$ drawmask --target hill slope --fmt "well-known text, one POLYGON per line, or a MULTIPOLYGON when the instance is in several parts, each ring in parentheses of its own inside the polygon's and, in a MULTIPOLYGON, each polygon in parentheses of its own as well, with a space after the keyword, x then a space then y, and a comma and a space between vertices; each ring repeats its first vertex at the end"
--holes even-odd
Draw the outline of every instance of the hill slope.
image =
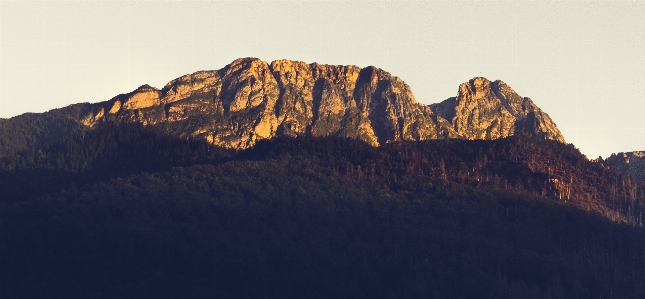
POLYGON ((616 171, 625 173, 629 174, 638 179, 645 181, 645 151, 633 151, 633 152, 613 154, 605 159, 599 158, 598 162, 616 171))
POLYGON ((625 191, 630 179, 586 160, 575 148, 553 141, 519 137, 491 141, 439 140, 420 142, 394 142, 377 148, 357 140, 333 138, 282 138, 258 143, 255 147, 238 153, 214 148, 202 141, 180 139, 152 127, 129 126, 103 127, 84 134, 80 132, 62 142, 5 158, 0 173, 3 182, 0 204, 0 296, 9 298, 70 297, 80 293, 99 298, 176 297, 355 298, 431 297, 436 298, 575 298, 598 297, 642 298, 645 275, 645 236, 642 228, 609 221, 605 215, 639 224, 643 203, 643 184, 630 183, 637 188, 635 201, 625 191), (560 178, 570 185, 560 188, 549 179, 560 178), (621 186, 612 200, 610 186, 621 186), (564 189, 568 196, 559 197, 564 189))

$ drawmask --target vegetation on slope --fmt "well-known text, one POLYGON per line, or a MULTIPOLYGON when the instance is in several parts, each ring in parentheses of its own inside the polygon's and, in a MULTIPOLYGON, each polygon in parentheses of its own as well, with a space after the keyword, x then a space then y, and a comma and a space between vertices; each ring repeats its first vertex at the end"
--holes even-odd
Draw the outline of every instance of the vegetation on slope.
POLYGON ((0 119, 0 158, 13 154, 18 151, 23 151, 28 149, 44 147, 52 143, 61 141, 68 137, 71 133, 82 131, 86 129, 79 121, 84 113, 87 113, 91 108, 91 104, 75 104, 64 108, 56 109, 43 113, 27 113, 8 119, 0 119))
MULTIPOLYGON (((237 153, 219 150, 200 142, 175 139, 142 127, 126 126, 93 131, 39 150, 27 151, 4 159, 1 181, 4 189, 0 206, 0 296, 13 298, 64 297, 122 298, 157 297, 161 298, 200 297, 327 298, 331 297, 376 298, 642 298, 645 293, 645 234, 641 227, 613 222, 599 213, 583 211, 576 196, 584 187, 571 187, 569 203, 559 199, 554 190, 544 187, 541 169, 549 165, 543 158, 561 159, 551 176, 572 177, 577 181, 601 179, 611 172, 580 160, 579 152, 558 143, 521 138, 482 142, 454 141, 419 143, 396 143, 376 148, 352 139, 283 139, 260 143, 253 149, 237 153), (56 183, 40 182, 44 177, 56 183), (14 186, 31 190, 22 192, 14 186)), ((584 183, 597 186, 596 197, 605 196, 601 180, 584 183)))

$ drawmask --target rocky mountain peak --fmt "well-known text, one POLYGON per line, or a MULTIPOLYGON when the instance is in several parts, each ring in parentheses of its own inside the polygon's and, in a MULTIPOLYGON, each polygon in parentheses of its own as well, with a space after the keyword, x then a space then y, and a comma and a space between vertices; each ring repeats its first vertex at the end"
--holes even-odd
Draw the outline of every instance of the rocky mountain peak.
POLYGON ((134 91, 132 92, 139 92, 154 91, 158 91, 158 89, 147 84, 144 84, 139 87, 134 91))
POLYGON ((141 86, 134 91, 128 94, 122 106, 123 109, 132 110, 146 108, 153 106, 158 106, 160 103, 161 92, 157 89, 146 84, 141 86))
POLYGON ((218 71, 201 71, 172 80, 161 91, 146 85, 113 101, 107 115, 96 112, 84 122, 91 126, 101 121, 137 121, 147 124, 166 122, 176 123, 174 129, 179 135, 200 136, 220 146, 242 149, 251 146, 258 140, 283 135, 295 136, 306 134, 317 136, 335 135, 362 139, 373 145, 400 140, 422 140, 440 138, 493 139, 519 134, 535 135, 541 138, 565 141, 555 125, 530 99, 521 97, 505 83, 499 80, 492 82, 482 77, 476 77, 459 86, 457 97, 427 107, 417 103, 408 85, 399 78, 377 67, 340 66, 289 60, 278 60, 268 63, 256 58, 239 58, 218 71))
POLYGON ((476 77, 471 79, 467 82, 461 84, 459 89, 461 93, 466 93, 479 94, 480 96, 487 91, 491 90, 490 89, 491 82, 487 79, 483 77, 476 77))
POLYGON ((496 139, 519 134, 536 136, 540 138, 556 140, 565 143, 564 138, 548 115, 542 111, 528 98, 521 97, 505 83, 499 80, 492 82, 484 77, 476 77, 460 85, 456 97, 448 99, 440 103, 431 105, 431 109, 447 122, 458 135, 467 139, 496 139))
POLYGON ((200 71, 182 76, 167 83, 161 90, 144 84, 130 93, 119 95, 106 102, 90 104, 84 108, 85 114, 76 118, 79 125, 88 128, 105 123, 122 122, 137 122, 146 125, 161 125, 172 133, 184 137, 191 136, 205 139, 217 146, 240 149, 251 147, 259 140, 283 136, 335 136, 361 139, 375 146, 394 141, 405 140, 415 141, 442 138, 493 139, 520 134, 564 142, 564 138, 547 114, 543 112, 528 98, 521 97, 505 83, 476 77, 460 85, 456 97, 428 106, 417 103, 409 87, 404 81, 384 70, 373 66, 361 67, 350 65, 330 65, 289 60, 276 60, 270 63, 254 58, 239 58, 219 70, 200 71))

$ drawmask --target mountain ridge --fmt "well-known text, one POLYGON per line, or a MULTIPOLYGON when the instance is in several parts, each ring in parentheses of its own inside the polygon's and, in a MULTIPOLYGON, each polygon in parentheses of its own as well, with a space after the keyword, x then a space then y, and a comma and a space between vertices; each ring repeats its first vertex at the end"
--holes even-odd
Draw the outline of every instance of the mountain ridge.
POLYGON ((491 81, 482 77, 475 77, 468 82, 460 84, 457 97, 450 98, 439 103, 429 105, 444 119, 450 121, 457 134, 468 139, 495 139, 520 134, 534 136, 543 139, 550 139, 565 143, 564 138, 551 118, 532 102, 530 98, 520 96, 509 86, 501 80, 491 81))
POLYGON ((645 181, 645 151, 634 151, 630 152, 624 152, 614 153, 608 157, 604 159, 601 157, 595 160, 600 163, 613 170, 629 174, 636 178, 640 180, 645 181))
MULTIPOLYGON (((278 136, 335 136, 361 139, 374 146, 401 140, 415 141, 447 138, 494 139, 520 134, 564 142, 564 138, 551 119, 528 98, 523 98, 501 81, 491 81, 478 77, 460 85, 457 96, 437 104, 425 105, 417 102, 409 87, 404 81, 388 72, 373 66, 366 67, 331 65, 288 60, 276 60, 270 63, 254 58, 240 58, 219 70, 200 71, 182 76, 170 81, 160 89, 145 84, 131 92, 118 95, 107 101, 90 104, 77 104, 60 109, 59 117, 75 122, 73 129, 89 129, 104 123, 136 122, 145 125, 163 126, 171 133, 184 137, 192 136, 204 139, 214 145, 227 148, 242 149, 252 147, 258 140, 274 138, 278 136), (65 116, 65 109, 70 109, 75 112, 65 116)), ((30 132, 28 126, 20 129, 36 141, 52 134, 45 126, 38 132, 30 132)), ((23 149, 31 143, 24 142, 16 148, 23 149)), ((14 122, 15 117, 4 122, 14 122)))
POLYGON ((134 297, 138 294, 154 294, 159 298, 192 297, 351 298, 410 297, 463 298, 575 298, 598 297, 642 298, 645 271, 643 226, 645 183, 589 160, 573 146, 535 133, 550 127, 526 98, 516 97, 498 81, 479 80, 477 87, 468 83, 441 110, 415 103, 405 84, 377 68, 357 69, 356 80, 351 69, 287 65, 278 79, 260 61, 257 68, 232 65, 216 72, 200 72, 178 78, 160 90, 147 85, 99 104, 81 104, 0 121, 1 151, 9 151, 5 144, 27 148, 0 157, 0 240, 0 262, 7 270, 0 272, 2 298, 69 297, 82 292, 101 297, 134 297), (218 147, 206 137, 219 136, 234 145, 244 144, 268 118, 269 138, 255 138, 255 144, 243 150, 218 147), (435 140, 419 140, 423 134, 435 136, 435 140), (312 80, 318 75, 333 79, 312 80))

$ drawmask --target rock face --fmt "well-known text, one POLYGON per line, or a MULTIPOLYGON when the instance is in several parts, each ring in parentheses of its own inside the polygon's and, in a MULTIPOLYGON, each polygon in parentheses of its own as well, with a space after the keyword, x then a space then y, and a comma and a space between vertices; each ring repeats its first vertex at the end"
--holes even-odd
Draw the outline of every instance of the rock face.
POLYGON ((539 138, 555 140, 565 143, 564 138, 549 116, 534 104, 531 99, 519 96, 514 90, 505 83, 499 80, 492 82, 480 76, 460 85, 457 96, 430 106, 438 115, 437 120, 442 123, 447 123, 454 131, 456 135, 469 139, 494 139, 517 135, 531 135, 539 138))
POLYGON ((398 78, 376 67, 339 66, 286 60, 279 60, 269 63, 253 58, 237 59, 218 71, 201 71, 172 80, 160 90, 146 84, 127 94, 121 94, 108 101, 84 106, 84 113, 76 122, 87 128, 115 122, 137 122, 147 125, 162 126, 172 134, 203 138, 217 146, 239 149, 251 147, 259 140, 283 136, 313 135, 357 138, 376 146, 392 141, 405 140, 415 141, 442 138, 493 139, 519 134, 526 134, 565 142, 552 120, 527 98, 522 98, 501 81, 491 82, 483 78, 475 78, 460 86, 457 96, 438 104, 427 106, 416 102, 408 85, 398 78))
POLYGON ((613 154, 606 159, 598 159, 598 163, 599 162, 613 170, 629 174, 641 180, 645 181, 645 151, 635 151, 633 152, 613 154))
POLYGON ((178 134, 203 137, 218 146, 241 149, 253 146, 257 140, 272 138, 281 135, 294 136, 308 134, 315 136, 341 136, 361 139, 373 145, 400 140, 424 140, 457 135, 441 133, 451 128, 442 128, 433 121, 431 108, 416 102, 408 85, 398 78, 376 67, 337 66, 286 60, 277 60, 270 64, 255 58, 237 59, 219 71, 203 71, 181 77, 170 82, 161 90, 145 85, 128 94, 118 96, 107 102, 97 104, 94 110, 82 119, 82 123, 89 127, 105 122, 140 122, 147 125, 164 125, 171 131, 178 134))

